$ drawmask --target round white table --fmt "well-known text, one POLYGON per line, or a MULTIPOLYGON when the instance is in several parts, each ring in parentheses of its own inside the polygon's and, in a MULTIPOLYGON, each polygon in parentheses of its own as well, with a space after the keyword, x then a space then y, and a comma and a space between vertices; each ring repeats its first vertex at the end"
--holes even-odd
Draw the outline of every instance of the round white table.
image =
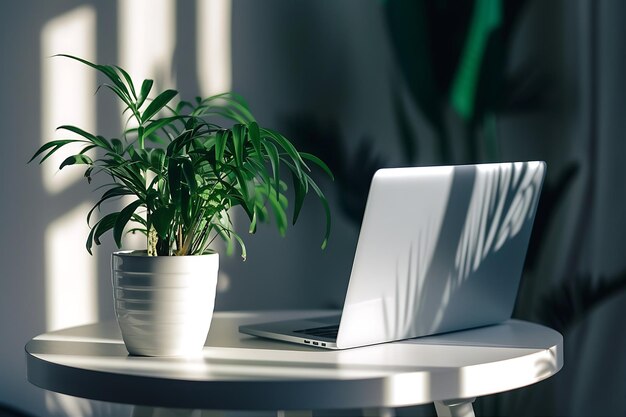
POLYGON ((205 348, 199 356, 186 358, 157 358, 128 356, 116 322, 105 322, 46 333, 32 339, 26 346, 28 381, 44 389, 90 399, 155 407, 226 410, 299 410, 359 408, 386 409, 434 402, 439 416, 473 416, 472 401, 477 397, 519 388, 546 379, 560 370, 563 364, 563 339, 557 331, 535 324, 514 320, 498 325, 459 332, 345 350, 333 351, 252 337, 238 332, 239 325, 266 321, 305 317, 321 312, 302 311, 222 313, 215 314, 205 348))

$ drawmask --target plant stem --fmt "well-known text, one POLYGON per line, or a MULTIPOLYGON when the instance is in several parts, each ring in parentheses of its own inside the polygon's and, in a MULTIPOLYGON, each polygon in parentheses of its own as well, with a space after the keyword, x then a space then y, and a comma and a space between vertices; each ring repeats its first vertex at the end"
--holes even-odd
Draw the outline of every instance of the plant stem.
POLYGON ((185 255, 183 245, 183 232, 182 225, 178 225, 177 238, 177 249, 178 255, 182 256, 185 255))

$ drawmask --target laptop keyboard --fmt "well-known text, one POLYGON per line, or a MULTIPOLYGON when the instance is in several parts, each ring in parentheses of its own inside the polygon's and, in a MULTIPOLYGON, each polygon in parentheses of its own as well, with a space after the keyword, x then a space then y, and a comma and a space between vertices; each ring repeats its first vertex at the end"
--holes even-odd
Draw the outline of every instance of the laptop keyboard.
POLYGON ((297 330, 293 332, 316 337, 321 337, 331 339, 336 339, 338 333, 339 325, 335 325, 325 326, 306 329, 297 330))

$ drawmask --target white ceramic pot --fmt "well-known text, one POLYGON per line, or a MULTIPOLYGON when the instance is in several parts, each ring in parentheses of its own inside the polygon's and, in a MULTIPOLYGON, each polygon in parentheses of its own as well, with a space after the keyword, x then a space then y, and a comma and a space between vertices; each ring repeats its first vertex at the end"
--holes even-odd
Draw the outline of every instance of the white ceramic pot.
POLYGON ((112 280, 116 315, 126 347, 130 354, 146 356, 185 356, 197 354, 202 350, 209 330, 214 308, 219 261, 219 254, 192 256, 147 256, 145 251, 117 251, 112 256, 112 280))

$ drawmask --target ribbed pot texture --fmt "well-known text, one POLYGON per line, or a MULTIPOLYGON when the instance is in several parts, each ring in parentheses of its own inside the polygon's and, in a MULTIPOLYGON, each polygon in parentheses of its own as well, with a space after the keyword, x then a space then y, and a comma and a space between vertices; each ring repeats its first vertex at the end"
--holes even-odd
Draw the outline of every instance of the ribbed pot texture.
POLYGON ((219 254, 214 254, 195 256, 147 256, 145 251, 119 251, 112 254, 112 280, 116 315, 127 350, 131 355, 152 356, 185 356, 197 354, 203 349, 210 326, 214 308, 219 261, 219 254))

